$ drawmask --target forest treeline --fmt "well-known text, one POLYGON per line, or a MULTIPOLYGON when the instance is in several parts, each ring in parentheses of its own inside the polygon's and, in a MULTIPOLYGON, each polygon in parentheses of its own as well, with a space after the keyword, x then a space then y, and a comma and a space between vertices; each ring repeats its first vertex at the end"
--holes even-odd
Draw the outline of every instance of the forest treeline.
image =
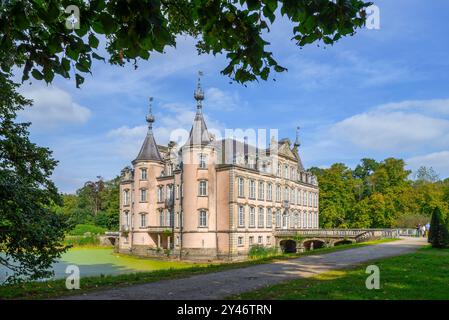
MULTIPOLYGON (((388 158, 379 162, 372 159, 365 158, 353 169, 341 163, 336 163, 328 168, 320 168, 314 167, 310 169, 318 178, 320 193, 320 228, 371 228, 412 227, 429 222, 433 211, 437 206, 446 216, 449 206, 449 179, 441 180, 438 175, 432 168, 421 167, 414 173, 406 169, 404 159, 388 158)), ((96 181, 88 181, 74 194, 62 194, 64 204, 56 210, 65 215, 72 225, 83 224, 94 225, 111 230, 118 230, 119 222, 119 190, 120 176, 108 181, 98 176, 96 181)))

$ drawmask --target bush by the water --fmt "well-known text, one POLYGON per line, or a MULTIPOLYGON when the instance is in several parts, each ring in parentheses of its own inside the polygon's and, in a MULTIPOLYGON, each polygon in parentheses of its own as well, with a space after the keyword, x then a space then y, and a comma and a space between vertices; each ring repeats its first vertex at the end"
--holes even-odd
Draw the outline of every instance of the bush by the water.
POLYGON ((69 235, 74 236, 83 236, 87 234, 88 235, 96 235, 103 234, 108 230, 105 228, 93 225, 85 224, 77 224, 69 233, 69 235))
POLYGON ((444 216, 439 207, 435 207, 434 212, 433 210, 428 238, 428 242, 432 244, 432 247, 437 248, 444 248, 449 246, 449 225, 448 227, 449 220, 444 216))
POLYGON ((273 247, 266 247, 262 245, 255 245, 250 248, 250 249, 248 254, 250 259, 255 259, 264 258, 277 255, 279 254, 277 248, 273 247))
POLYGON ((100 241, 97 235, 89 235, 85 236, 66 236, 65 240, 64 241, 65 245, 78 246, 95 245, 99 245, 100 241))

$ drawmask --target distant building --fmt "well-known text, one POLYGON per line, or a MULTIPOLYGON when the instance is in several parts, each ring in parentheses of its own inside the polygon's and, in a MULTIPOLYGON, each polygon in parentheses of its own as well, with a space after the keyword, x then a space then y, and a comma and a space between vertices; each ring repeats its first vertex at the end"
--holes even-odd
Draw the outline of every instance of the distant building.
POLYGON ((272 138, 268 148, 259 149, 247 143, 231 139, 215 140, 208 130, 202 112, 203 91, 199 83, 194 96, 197 102, 197 110, 187 142, 180 149, 173 141, 166 146, 157 145, 152 129, 155 119, 150 111, 147 117, 148 132, 138 155, 132 162, 132 166, 122 170, 120 189, 120 228, 119 251, 143 256, 157 256, 168 255, 185 259, 237 259, 246 257, 252 245, 270 246, 276 246, 276 232, 288 229, 309 229, 318 228, 319 217, 317 180, 311 173, 304 170, 298 151, 300 145, 298 133, 294 144, 288 138, 277 141, 272 138))

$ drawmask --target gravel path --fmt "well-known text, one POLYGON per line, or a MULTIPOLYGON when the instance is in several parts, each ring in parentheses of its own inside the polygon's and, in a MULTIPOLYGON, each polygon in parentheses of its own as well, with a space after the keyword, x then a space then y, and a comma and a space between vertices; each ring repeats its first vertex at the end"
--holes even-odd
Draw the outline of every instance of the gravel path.
POLYGON ((117 299, 168 300, 177 299, 186 300, 209 299, 221 299, 228 296, 260 288, 265 286, 300 277, 308 277, 331 270, 347 268, 367 261, 410 253, 427 243, 425 238, 407 238, 398 241, 339 251, 331 253, 308 256, 282 261, 200 275, 180 279, 166 280, 144 284, 99 291, 73 296, 64 297, 63 299, 75 299, 79 300, 98 299, 105 299, 110 300, 117 299))

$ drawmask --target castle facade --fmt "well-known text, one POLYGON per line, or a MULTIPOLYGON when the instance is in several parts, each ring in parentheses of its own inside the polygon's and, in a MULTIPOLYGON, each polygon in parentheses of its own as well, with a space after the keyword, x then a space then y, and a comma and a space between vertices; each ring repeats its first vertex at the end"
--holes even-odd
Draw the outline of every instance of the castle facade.
POLYGON ((119 252, 144 256, 166 256, 190 260, 214 260, 218 259, 233 260, 245 258, 253 246, 278 247, 277 234, 285 230, 318 228, 319 222, 318 184, 315 176, 304 169, 299 153, 299 133, 293 143, 288 139, 277 140, 272 138, 267 148, 258 148, 244 141, 233 139, 216 139, 208 130, 203 116, 202 105, 204 94, 199 83, 194 95, 197 102, 197 110, 188 139, 181 147, 172 142, 165 146, 157 145, 152 129, 155 119, 151 112, 147 115, 148 131, 139 153, 130 166, 122 170, 120 189, 120 227, 119 252))

